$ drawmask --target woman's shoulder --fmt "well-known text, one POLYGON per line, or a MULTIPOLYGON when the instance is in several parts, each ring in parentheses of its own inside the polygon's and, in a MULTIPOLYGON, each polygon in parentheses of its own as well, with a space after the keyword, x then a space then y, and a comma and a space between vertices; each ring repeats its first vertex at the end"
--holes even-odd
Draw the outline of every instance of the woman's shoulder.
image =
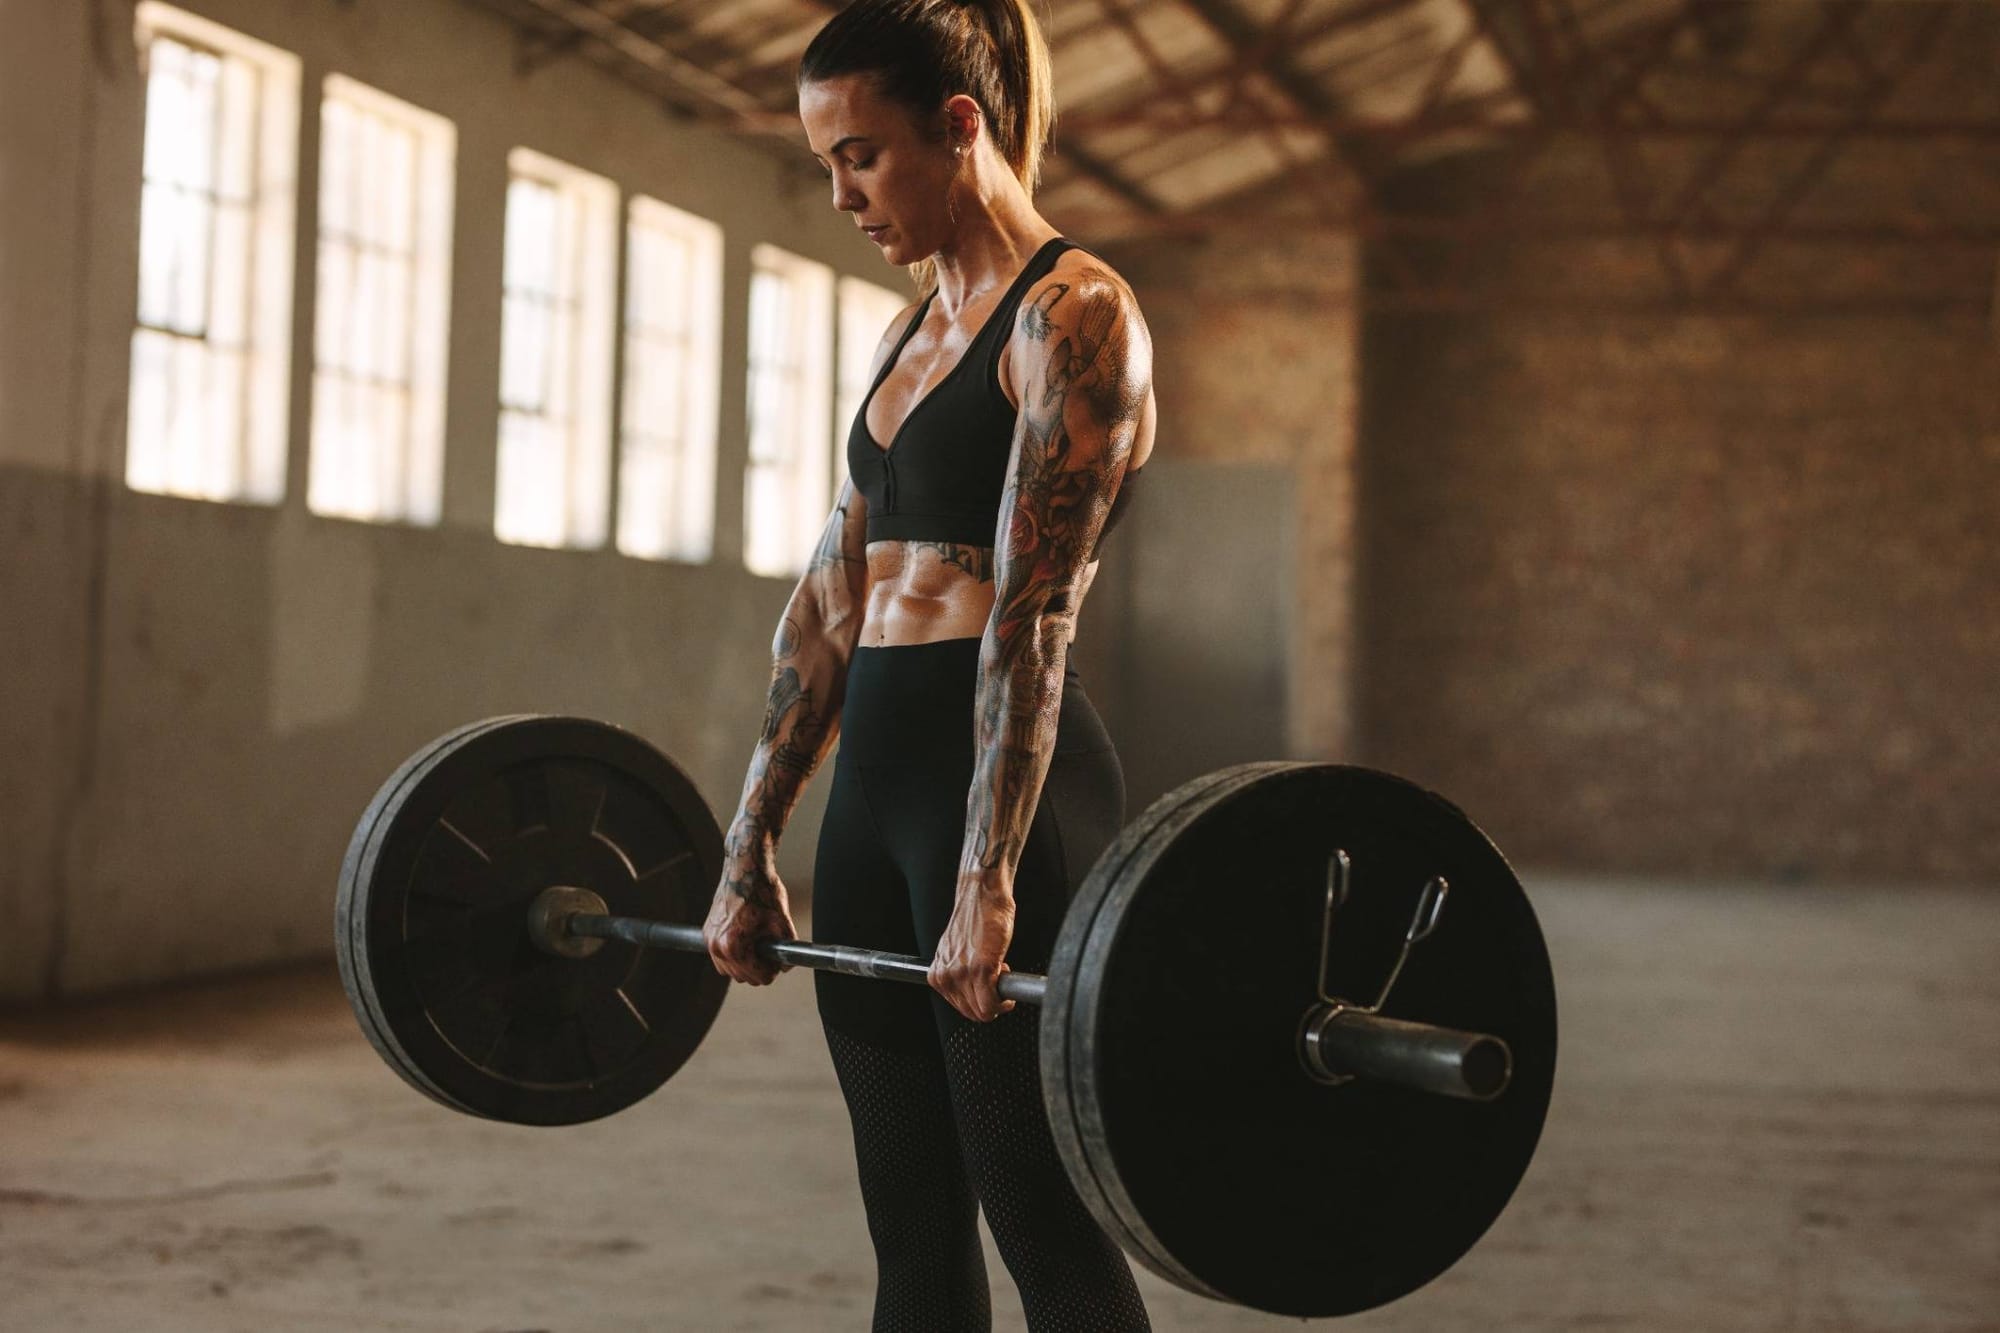
POLYGON ((1080 317, 1086 311, 1098 316, 1122 314, 1131 319, 1140 318, 1138 298, 1132 287, 1108 260, 1074 242, 1060 253, 1049 271, 1032 283, 1022 296, 1023 324, 1032 335, 1038 322, 1080 317))
POLYGON ((1067 285, 1073 290, 1094 286, 1100 288, 1109 287, 1122 296, 1136 300, 1130 285, 1110 261, 1078 242, 1073 241, 1058 256, 1053 266, 1040 285, 1052 282, 1067 285))

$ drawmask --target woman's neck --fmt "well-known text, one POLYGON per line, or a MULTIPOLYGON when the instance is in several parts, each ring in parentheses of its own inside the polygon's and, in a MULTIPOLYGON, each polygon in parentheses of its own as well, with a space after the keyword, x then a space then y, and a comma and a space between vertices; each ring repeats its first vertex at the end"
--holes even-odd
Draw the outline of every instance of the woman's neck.
POLYGON ((974 197, 960 201, 960 224, 954 237, 934 255, 939 300, 947 314, 954 316, 968 301, 989 290, 1010 284, 1037 250, 1059 232, 1037 212, 1018 181, 1010 173, 991 187, 966 192, 974 197))

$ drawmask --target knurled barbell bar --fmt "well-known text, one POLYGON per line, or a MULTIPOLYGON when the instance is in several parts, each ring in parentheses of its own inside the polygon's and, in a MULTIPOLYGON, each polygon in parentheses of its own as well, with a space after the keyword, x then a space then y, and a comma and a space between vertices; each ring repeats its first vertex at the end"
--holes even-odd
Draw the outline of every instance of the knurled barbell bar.
MULTIPOLYGON (((1005 973, 1002 996, 1038 1006, 1043 1096, 1052 1132, 1078 1192, 1099 1222, 1141 1263, 1188 1290, 1278 1313, 1311 1316, 1361 1311, 1408 1293, 1451 1266, 1500 1214, 1531 1159, 1550 1097, 1555 1055, 1554 987, 1541 934, 1518 882, 1487 838, 1449 802, 1391 775, 1340 765, 1273 762, 1235 766, 1195 779, 1154 802, 1107 847, 1073 896, 1046 976, 1005 973)), ((582 719, 528 716, 478 722, 439 738, 396 771, 364 812, 342 867, 336 922, 342 976, 361 1027, 391 1067, 426 1095, 460 1111, 525 1124, 572 1124, 615 1112, 658 1089, 694 1051, 727 994, 696 927, 721 876, 722 832, 690 779, 660 751, 623 729, 582 719)), ((760 946, 771 960, 897 981, 928 982, 923 959, 795 939, 760 946)))

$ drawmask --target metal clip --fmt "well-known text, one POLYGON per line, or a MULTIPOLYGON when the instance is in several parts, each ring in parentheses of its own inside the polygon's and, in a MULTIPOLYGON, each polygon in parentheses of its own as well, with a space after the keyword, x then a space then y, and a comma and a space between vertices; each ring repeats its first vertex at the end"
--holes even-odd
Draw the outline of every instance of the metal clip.
MULTIPOLYGON (((1306 1033, 1342 1011, 1377 1014, 1387 1001, 1415 945, 1431 935, 1438 923, 1450 889, 1443 876, 1434 876, 1423 886, 1398 956, 1372 1004, 1363 1006, 1330 993, 1328 983, 1331 931, 1335 914, 1347 901, 1351 886, 1351 859, 1344 849, 1335 849, 1328 863, 1317 996, 1326 1008, 1309 1010, 1301 1024, 1302 1041, 1306 1033)), ((1349 1082, 1353 1076, 1322 1073, 1308 1061, 1308 1070, 1318 1081, 1333 1084, 1349 1082)))
POLYGON ((1415 944, 1428 937, 1435 929, 1441 916, 1449 890, 1448 882, 1441 876, 1432 877, 1420 892, 1415 913, 1405 935, 1400 953, 1373 1004, 1361 1006, 1329 993, 1327 975, 1330 953, 1331 928, 1335 914, 1348 898, 1351 885, 1351 859, 1344 849, 1336 849, 1328 862, 1326 899, 1323 919, 1322 944, 1317 993, 1320 1001, 1367 1013, 1378 1012, 1386 1001, 1407 961, 1415 944))
POLYGON ((1336 999, 1327 994, 1327 969, 1329 960, 1331 927, 1335 913, 1346 901, 1350 890, 1351 859, 1344 849, 1335 849, 1328 863, 1326 900, 1323 917, 1322 942, 1318 984, 1319 999, 1328 1003, 1339 1003, 1336 999))

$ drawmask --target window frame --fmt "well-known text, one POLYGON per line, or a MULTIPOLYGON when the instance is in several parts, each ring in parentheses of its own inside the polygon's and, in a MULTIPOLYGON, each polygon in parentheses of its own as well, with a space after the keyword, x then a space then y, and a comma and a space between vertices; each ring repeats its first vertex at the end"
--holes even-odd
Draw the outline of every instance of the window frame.
POLYGON ((133 33, 143 85, 138 278, 128 360, 125 483, 137 492, 218 502, 276 505, 284 498, 290 438, 291 342, 302 61, 298 56, 158 0, 144 0, 134 8, 133 33), (213 62, 212 133, 207 145, 206 181, 194 187, 173 178, 165 159, 186 151, 179 125, 163 128, 159 61, 163 43, 213 62), (163 211, 162 194, 189 188, 206 192, 210 206, 202 216, 200 318, 190 322, 158 317, 177 303, 158 289, 179 275, 159 267, 183 256, 172 244, 187 218, 163 211), (237 232, 241 252, 225 257, 225 232, 237 232), (181 405, 192 380, 195 407, 181 405))
POLYGON ((358 521, 433 526, 441 520, 450 328, 449 323, 457 133, 452 121, 345 75, 331 72, 322 83, 320 175, 316 227, 316 293, 307 504, 316 515, 358 521), (365 220, 333 218, 335 151, 329 129, 336 107, 410 136, 407 248, 399 252, 368 236, 365 220), (327 345, 331 330, 354 310, 354 303, 328 291, 335 262, 329 250, 346 249, 348 269, 361 286, 365 254, 374 253, 405 265, 407 320, 400 377, 386 380, 330 361, 327 345), (386 385, 402 398, 398 434, 400 448, 364 481, 338 477, 329 417, 337 397, 386 385), (352 494, 373 484, 373 502, 358 501, 352 494), (342 480, 348 483, 349 495, 336 494, 342 480))
POLYGON ((503 235, 501 366, 493 531, 502 543, 556 549, 601 549, 610 536, 613 451, 613 361, 617 331, 617 271, 621 239, 619 188, 610 179, 525 147, 510 149, 503 235), (531 191, 545 191, 553 202, 555 220, 546 291, 520 285, 517 267, 534 261, 519 226, 528 224, 521 210, 531 191), (569 315, 569 324, 552 327, 531 372, 541 390, 532 408, 510 398, 522 385, 510 381, 530 351, 515 344, 527 326, 524 307, 538 303, 569 315), (540 442, 516 432, 535 422, 554 427, 555 465, 527 453, 540 442), (523 463, 534 465, 560 497, 553 514, 532 514, 536 497, 546 490, 523 463), (518 490, 510 497, 510 460, 518 490), (539 529, 522 520, 525 515, 544 521, 539 529))

